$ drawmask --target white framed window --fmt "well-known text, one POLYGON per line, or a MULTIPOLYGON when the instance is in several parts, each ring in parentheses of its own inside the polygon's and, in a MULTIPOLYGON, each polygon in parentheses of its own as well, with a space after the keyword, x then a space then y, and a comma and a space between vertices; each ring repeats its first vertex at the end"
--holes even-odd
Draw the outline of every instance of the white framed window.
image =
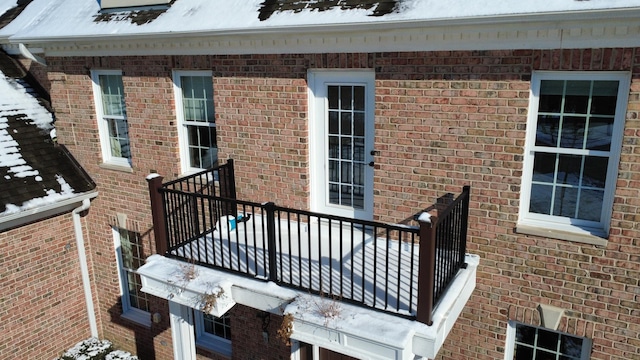
POLYGON ((113 231, 120 286, 123 317, 146 326, 151 326, 151 321, 149 307, 149 295, 141 291, 142 284, 137 269, 144 264, 141 237, 139 233, 125 229, 113 227, 113 231))
POLYGON ((124 89, 121 70, 92 70, 92 76, 94 97, 96 108, 102 154, 104 163, 120 166, 131 167, 131 158, 130 143, 126 110, 124 89))
POLYGON ((192 172, 210 168, 217 162, 217 140, 213 96, 212 72, 208 71, 175 71, 173 75, 176 104, 176 110, 178 121, 179 142, 182 168, 183 173, 192 172))
POLYGON ((590 339, 569 334, 545 328, 525 324, 515 321, 509 321, 508 323, 504 360, 558 359, 561 360, 586 360, 590 358, 592 343, 590 339))
POLYGON ((522 181, 519 218, 518 224, 537 228, 604 237, 608 235, 621 148, 630 77, 626 72, 541 72, 533 72, 532 79, 522 181))
POLYGON ((209 314, 206 314, 200 311, 194 310, 195 333, 196 337, 196 345, 206 349, 231 358, 232 349, 231 344, 231 323, 230 316, 228 313, 219 318, 209 314))

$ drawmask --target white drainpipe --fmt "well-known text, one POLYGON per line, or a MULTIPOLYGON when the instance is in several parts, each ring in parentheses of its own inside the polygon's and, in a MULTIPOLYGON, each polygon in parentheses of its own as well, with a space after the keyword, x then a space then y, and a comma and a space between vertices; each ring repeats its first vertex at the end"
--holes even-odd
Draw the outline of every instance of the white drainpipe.
POLYGON ((90 208, 90 198, 83 199, 82 205, 74 209, 72 212, 76 241, 83 285, 86 305, 88 314, 88 318, 92 337, 98 337, 98 332, 94 306, 92 298, 92 294, 85 248, 80 213, 90 208))

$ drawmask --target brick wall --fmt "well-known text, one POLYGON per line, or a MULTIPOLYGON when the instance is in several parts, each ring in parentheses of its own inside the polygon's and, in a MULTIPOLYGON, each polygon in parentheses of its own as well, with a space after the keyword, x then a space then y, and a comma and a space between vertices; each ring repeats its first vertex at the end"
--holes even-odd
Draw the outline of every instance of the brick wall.
MULTIPOLYGON (((310 68, 371 68, 376 70, 376 150, 380 151, 375 172, 375 218, 384 221, 399 221, 430 205, 447 192, 458 193, 466 183, 472 186, 469 251, 481 257, 476 291, 440 353, 439 358, 501 359, 508 318, 524 319, 540 302, 568 309, 561 329, 594 338, 593 359, 640 358, 640 310, 638 306, 640 270, 638 210, 640 203, 640 151, 638 147, 640 96, 640 53, 635 49, 595 49, 591 50, 549 50, 430 52, 349 54, 213 56, 174 56, 49 59, 51 87, 58 119, 58 135, 94 178, 101 194, 92 206, 90 235, 105 335, 126 344, 132 330, 110 322, 109 310, 117 305, 117 281, 112 239, 108 219, 118 212, 126 213, 148 237, 147 252, 153 253, 151 226, 145 177, 152 169, 169 179, 179 176, 177 137, 171 69, 212 69, 220 158, 235 158, 239 197, 256 201, 272 200, 283 206, 308 208, 308 140, 306 71, 310 68), (515 233, 519 201, 530 77, 532 70, 619 70, 634 71, 609 241, 606 248, 515 233), (133 160, 133 173, 102 168, 89 70, 93 69, 123 69, 133 160)), ((156 355, 170 353, 170 336, 165 328, 154 337, 156 355)), ((160 304, 157 311, 167 312, 160 304)))
MULTIPOLYGON (((71 213, 55 217, 0 233, 0 335, 0 359, 51 359, 59 355, 79 341, 89 337, 90 332, 76 244, 71 213)), ((83 227, 87 223, 83 219, 83 227)))

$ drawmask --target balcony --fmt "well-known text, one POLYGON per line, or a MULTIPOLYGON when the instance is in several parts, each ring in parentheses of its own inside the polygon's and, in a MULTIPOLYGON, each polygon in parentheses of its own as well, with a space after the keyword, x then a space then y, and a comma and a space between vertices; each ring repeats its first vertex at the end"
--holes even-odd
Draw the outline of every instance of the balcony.
MULTIPOLYGON (((226 293, 225 301, 217 301, 216 308, 206 308, 213 315, 220 316, 237 302, 267 311, 277 312, 299 302, 303 295, 336 301, 345 307, 371 312, 381 318, 389 317, 400 319, 406 324, 419 323, 423 328, 424 338, 414 334, 410 352, 424 356, 435 355, 433 345, 427 350, 419 348, 420 338, 426 342, 441 343, 446 335, 427 329, 433 327, 449 332, 452 311, 459 313, 475 284, 476 257, 466 254, 467 225, 470 188, 465 186, 462 193, 437 206, 438 211, 436 217, 425 213, 416 214, 408 224, 391 224, 347 218, 282 207, 271 202, 257 203, 237 199, 232 159, 224 165, 166 183, 159 177, 149 177, 149 184, 157 252, 164 256, 160 261, 156 255, 140 269, 144 291, 196 308, 204 308, 203 295, 215 288, 216 294, 226 293), (189 285, 175 272, 183 272, 190 266, 208 275, 207 285, 189 285), (183 286, 175 292, 176 283, 183 281, 183 286), (274 292, 265 291, 270 286, 280 289, 274 292)), ((320 329, 301 315, 295 328, 301 340, 313 341, 304 335, 305 326, 309 333, 317 333, 320 329)))

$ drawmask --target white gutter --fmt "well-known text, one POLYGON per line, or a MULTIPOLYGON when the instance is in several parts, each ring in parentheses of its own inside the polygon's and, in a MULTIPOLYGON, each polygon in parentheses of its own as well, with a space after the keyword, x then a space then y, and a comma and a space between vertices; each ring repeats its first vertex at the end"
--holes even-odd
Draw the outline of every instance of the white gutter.
POLYGON ((49 204, 11 214, 0 216, 0 231, 2 231, 13 228, 45 218, 55 216, 73 210, 84 198, 91 199, 96 197, 98 193, 96 192, 92 192, 81 195, 72 197, 49 204))
MULTIPOLYGON (((82 279, 87 310, 91 334, 92 337, 98 337, 98 333, 97 324, 93 302, 86 254, 80 214, 82 212, 89 209, 90 205, 90 198, 86 198, 82 201, 82 205, 74 209, 72 213, 75 234, 82 279)), ((94 193, 95 197, 98 193, 94 193)))

